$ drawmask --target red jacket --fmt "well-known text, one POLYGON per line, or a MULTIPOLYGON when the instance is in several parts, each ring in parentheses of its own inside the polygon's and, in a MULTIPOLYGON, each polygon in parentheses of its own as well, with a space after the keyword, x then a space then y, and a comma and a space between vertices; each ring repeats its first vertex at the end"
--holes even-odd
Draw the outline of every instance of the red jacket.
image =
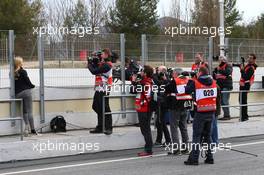
POLYGON ((138 86, 134 87, 137 89, 135 89, 137 93, 135 101, 135 105, 137 112, 148 112, 150 111, 150 107, 149 105, 151 98, 151 92, 153 84, 152 79, 147 77, 144 77, 140 82, 138 86))

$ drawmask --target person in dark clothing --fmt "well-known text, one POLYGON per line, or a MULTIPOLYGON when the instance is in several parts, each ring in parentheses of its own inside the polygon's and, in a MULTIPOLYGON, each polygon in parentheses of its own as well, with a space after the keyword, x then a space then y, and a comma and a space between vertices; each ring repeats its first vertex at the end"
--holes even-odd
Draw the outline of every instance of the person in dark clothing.
MULTIPOLYGON (((101 55, 99 55, 100 63, 96 64, 92 62, 88 62, 88 68, 93 75, 95 75, 95 93, 94 95, 92 108, 97 114, 97 118, 98 120, 97 125, 95 129, 90 131, 90 133, 94 134, 95 133, 102 133, 103 131, 103 108, 102 110, 103 102, 103 97, 109 94, 113 80, 112 75, 112 70, 111 53, 109 49, 104 49, 101 55)), ((108 135, 112 134, 112 115, 110 114, 106 114, 105 117, 105 134, 108 135)), ((109 104, 109 98, 105 98, 105 112, 111 112, 109 104)))
MULTIPOLYGON (((246 66, 241 65, 240 70, 241 74, 240 85, 240 90, 245 91, 249 91, 252 84, 254 83, 255 71, 257 67, 256 62, 256 55, 254 54, 250 54, 248 57, 248 62, 246 66)), ((241 108, 241 112, 242 116, 241 117, 241 121, 246 121, 249 119, 248 112, 248 107, 246 106, 242 106, 241 108)), ((240 104, 245 105, 247 105, 247 98, 248 92, 241 92, 239 98, 240 104)))
POLYGON ((209 70, 205 67, 201 67, 197 76, 197 78, 189 81, 185 89, 185 94, 194 94, 195 100, 195 111, 193 123, 193 132, 192 149, 188 159, 183 163, 186 165, 198 165, 200 150, 203 148, 202 145, 207 144, 206 149, 206 158, 205 163, 209 164, 213 164, 214 162, 213 156, 211 150, 211 129, 212 121, 215 116, 216 107, 217 89, 217 85, 215 81, 209 74, 209 70))
POLYGON ((157 94, 158 100, 157 99, 158 105, 158 107, 156 111, 157 117, 155 123, 155 125, 157 129, 157 135, 155 145, 162 145, 162 141, 163 133, 164 133, 165 140, 165 144, 170 144, 171 142, 170 134, 165 120, 165 116, 168 111, 166 106, 165 99, 166 97, 164 91, 165 91, 164 88, 169 82, 169 80, 167 76, 167 70, 165 66, 159 66, 157 73, 153 75, 153 80, 155 85, 159 87, 159 90, 157 94))
MULTIPOLYGON (((232 75, 233 69, 231 64, 229 64, 227 58, 224 56, 220 56, 219 59, 219 65, 213 72, 213 76, 217 83, 217 84, 220 88, 221 92, 224 91, 231 91, 233 88, 233 84, 232 75)), ((229 104, 230 97, 230 93, 228 92, 223 92, 221 95, 221 105, 223 105, 228 106, 229 104)), ((224 113, 223 118, 218 119, 220 120, 231 120, 229 107, 224 107, 222 108, 224 113)))
POLYGON ((177 68, 173 70, 173 80, 171 80, 169 84, 165 87, 165 92, 167 95, 167 103, 172 105, 169 105, 170 115, 170 123, 172 143, 171 150, 167 153, 170 154, 176 155, 182 153, 184 154, 189 153, 188 149, 188 145, 189 139, 187 129, 187 115, 186 102, 192 100, 192 96, 184 93, 185 89, 184 89, 189 79, 189 78, 180 74, 184 71, 180 68, 177 68), (178 129, 180 129, 181 134, 182 138, 182 144, 180 144, 178 129))
POLYGON ((153 144, 151 129, 150 125, 151 119, 150 102, 151 98, 151 94, 153 83, 152 77, 153 73, 153 68, 149 66, 145 65, 143 70, 142 70, 140 74, 142 78, 141 80, 137 79, 138 75, 133 75, 131 80, 132 86, 130 91, 133 93, 137 94, 135 100, 135 104, 136 110, 138 114, 138 117, 140 129, 145 141, 145 147, 143 152, 138 153, 138 156, 149 156, 153 154, 152 150, 153 144))
POLYGON ((33 114, 32 107, 32 94, 31 89, 32 89, 36 86, 31 83, 31 82, 26 71, 27 70, 24 70, 22 66, 23 64, 23 58, 19 57, 15 57, 14 61, 15 63, 15 97, 23 100, 23 117, 25 124, 25 128, 24 135, 27 137, 31 130, 31 133, 36 135, 38 134, 35 129, 34 124, 33 114))

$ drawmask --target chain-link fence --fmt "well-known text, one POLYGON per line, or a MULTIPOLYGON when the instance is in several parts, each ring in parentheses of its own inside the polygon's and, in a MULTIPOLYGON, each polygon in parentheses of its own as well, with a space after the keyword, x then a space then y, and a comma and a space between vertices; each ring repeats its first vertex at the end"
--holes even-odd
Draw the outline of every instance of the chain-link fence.
POLYGON ((194 60, 195 55, 198 51, 204 54, 204 59, 208 58, 209 52, 209 50, 208 37, 199 37, 185 36, 181 36, 173 37, 165 35, 147 35, 146 38, 146 59, 148 63, 149 64, 155 66, 163 64, 169 67, 190 67, 194 60))
POLYGON ((231 38, 227 39, 228 43, 227 44, 228 48, 227 49, 227 55, 232 62, 241 62, 240 58, 243 57, 247 58, 248 54, 253 53, 257 55, 257 62, 259 66, 263 66, 264 64, 264 39, 256 39, 238 38, 231 38))
MULTIPOLYGON (((108 48, 120 55, 120 34, 101 34, 99 35, 91 35, 83 37, 68 35, 63 37, 53 36, 42 36, 42 46, 44 58, 45 78, 45 86, 50 87, 80 87, 92 85, 93 78, 87 69, 87 57, 94 51, 103 48, 108 48)), ((190 67, 197 52, 202 52, 205 58, 209 58, 209 38, 200 36, 181 36, 173 37, 165 35, 146 35, 145 42, 142 42, 141 38, 137 39, 127 38, 125 51, 126 55, 134 59, 139 60, 145 57, 145 64, 149 64, 155 67, 159 65, 165 65, 168 67, 190 67)), ((250 53, 255 53, 257 56, 257 62, 259 66, 263 66, 264 62, 264 40, 235 38, 228 38, 226 43, 227 47, 227 55, 231 62, 240 62, 240 57, 246 57, 250 53)), ((34 74, 33 81, 37 86, 39 83, 38 70, 39 66, 38 55, 38 44, 36 36, 15 35, 15 55, 21 56, 25 59, 24 67, 29 70, 30 74, 34 74)), ((1 67, 0 74, 0 88, 10 88, 8 57, 8 31, 1 31, 0 36, 0 63, 1 67)), ((216 59, 213 66, 217 65, 216 59)), ((213 53, 214 57, 219 54, 213 53)))
POLYGON ((90 73, 87 68, 87 59, 92 53, 94 51, 105 48, 110 48, 114 52, 120 55, 120 38, 119 34, 101 34, 99 35, 92 35, 83 37, 67 36, 60 38, 50 37, 52 36, 44 37, 42 39, 42 49, 44 57, 45 81, 45 87, 80 87, 92 85, 93 81, 91 80, 94 78, 90 73))
POLYGON ((10 86, 9 74, 10 70, 9 70, 10 68, 8 62, 9 64, 8 57, 9 52, 8 47, 8 31, 0 31, 0 89, 3 88, 9 88, 10 86))

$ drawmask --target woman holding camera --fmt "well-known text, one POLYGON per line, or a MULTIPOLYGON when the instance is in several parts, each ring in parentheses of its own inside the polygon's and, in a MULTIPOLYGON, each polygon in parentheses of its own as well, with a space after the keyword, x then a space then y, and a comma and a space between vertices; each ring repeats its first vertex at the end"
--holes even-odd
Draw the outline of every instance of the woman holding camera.
POLYGON ((23 64, 23 58, 21 57, 15 57, 14 61, 15 65, 15 97, 23 100, 23 117, 26 127, 25 125, 25 129, 24 133, 26 137, 30 133, 38 135, 37 134, 37 133, 34 126, 34 121, 32 111, 32 94, 31 89, 35 87, 31 82, 26 71, 27 70, 24 70, 22 66, 23 64))

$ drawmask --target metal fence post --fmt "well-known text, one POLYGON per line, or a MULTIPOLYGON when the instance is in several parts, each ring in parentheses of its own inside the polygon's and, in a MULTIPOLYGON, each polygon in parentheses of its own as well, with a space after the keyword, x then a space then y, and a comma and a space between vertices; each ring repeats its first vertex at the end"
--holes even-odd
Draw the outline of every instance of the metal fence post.
POLYGON ((164 48, 164 64, 163 62, 164 66, 166 66, 167 60, 167 44, 164 48))
POLYGON ((225 38, 225 55, 229 61, 229 38, 225 38))
MULTIPOLYGON (((125 36, 124 34, 120 34, 120 44, 121 60, 121 74, 122 88, 122 92, 120 93, 125 94, 126 94, 125 81, 125 36)), ((126 108, 126 101, 125 97, 122 97, 121 100, 121 109, 123 112, 126 108)), ((125 118, 126 116, 126 114, 122 114, 122 118, 125 118)))
POLYGON ((213 38, 211 37, 209 37, 208 45, 209 49, 208 54, 208 58, 209 70, 210 74, 212 74, 213 66, 213 38))
POLYGON ((146 55, 146 47, 145 49, 146 45, 146 34, 142 34, 141 37, 141 65, 145 65, 146 55))
MULTIPOLYGON (((242 98, 243 92, 239 92, 239 101, 240 105, 242 105, 242 98)), ((243 106, 240 106, 239 110, 240 109, 239 113, 240 111, 240 116, 239 120, 241 123, 242 119, 242 108, 243 106)))
MULTIPOLYGON (((9 30, 9 37, 8 41, 9 45, 9 60, 10 72, 9 77, 10 75, 10 99, 15 99, 15 87, 14 70, 14 32, 13 30, 9 30)), ((15 101, 11 101, 10 112, 11 117, 15 117, 16 115, 16 105, 15 101)), ((16 126, 15 125, 15 121, 12 121, 11 124, 12 127, 16 126)))
POLYGON ((102 101, 102 118, 103 116, 102 121, 102 131, 104 134, 105 130, 105 98, 109 98, 105 96, 101 97, 103 98, 102 101))
POLYGON ((38 51, 39 67, 39 75, 40 83, 39 88, 40 104, 40 123, 45 123, 45 101, 44 84, 44 49, 42 44, 43 44, 41 35, 39 35, 38 38, 38 51))
POLYGON ((20 103, 20 118, 21 116, 20 124, 20 128, 21 136, 20 137, 22 142, 23 140, 23 121, 24 123, 23 118, 23 100, 21 100, 20 103))

